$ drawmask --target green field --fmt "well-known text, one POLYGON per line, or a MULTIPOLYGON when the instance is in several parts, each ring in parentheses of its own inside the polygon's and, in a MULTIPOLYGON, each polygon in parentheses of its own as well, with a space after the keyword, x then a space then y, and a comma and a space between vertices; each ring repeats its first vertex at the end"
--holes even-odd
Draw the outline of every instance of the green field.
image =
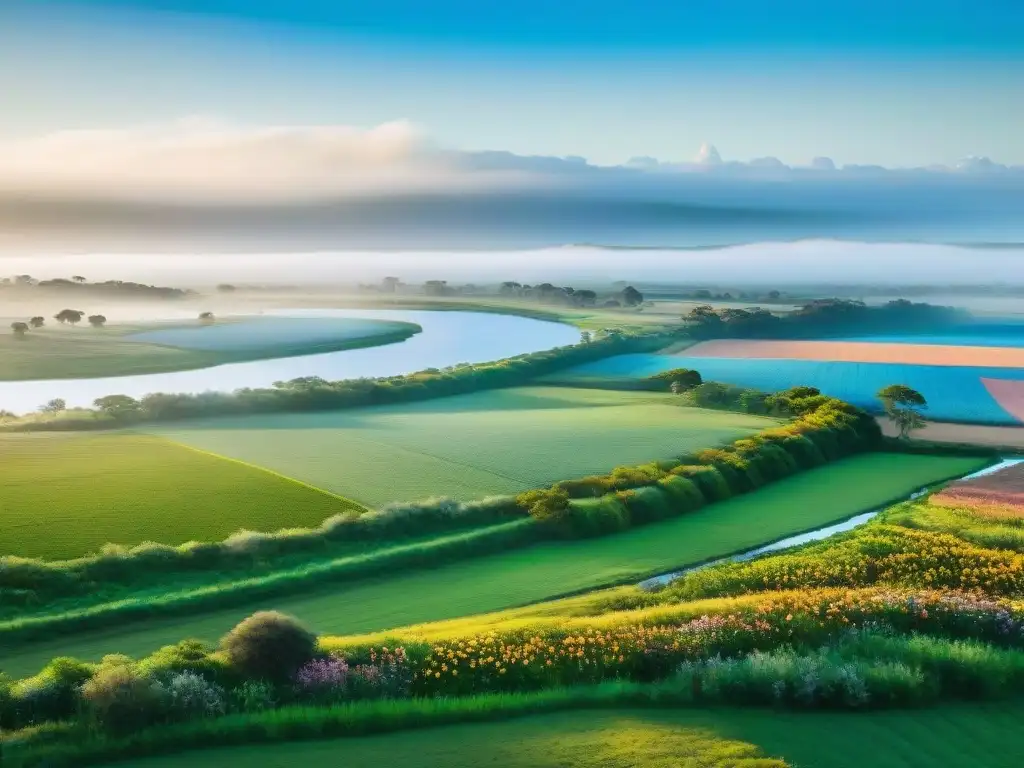
POLYGON ((4 321, 0 338, 0 380, 56 379, 119 376, 186 370, 240 361, 311 354, 399 341, 417 332, 420 327, 413 324, 344 318, 230 318, 202 328, 197 321, 141 325, 118 324, 96 329, 83 322, 75 327, 59 325, 48 318, 46 327, 31 330, 21 340, 8 331, 10 320, 4 321))
POLYGON ((191 540, 219 540, 242 528, 271 531, 286 527, 315 526, 330 516, 358 506, 349 501, 261 469, 194 450, 154 436, 130 434, 33 433, 0 435, 0 553, 61 560, 96 551, 105 543, 135 544, 145 541, 176 544, 191 540))
POLYGON ((1012 702, 1000 704, 966 705, 917 710, 856 713, 800 713, 765 710, 622 710, 554 713, 499 722, 448 726, 355 738, 259 745, 192 752, 124 763, 125 768, 145 768, 247 766, 258 768, 361 766, 387 765, 391 768, 475 768, 480 765, 513 768, 772 768, 788 765, 797 768, 928 768, 944 765, 959 768, 1016 768, 1024 763, 1024 730, 1019 727, 1024 705, 1012 702))
POLYGON ((113 651, 138 656, 189 636, 214 641, 254 610, 276 609, 297 615, 319 633, 349 634, 382 630, 413 624, 500 610, 604 585, 637 581, 642 577, 719 557, 843 519, 908 494, 929 483, 972 471, 985 463, 980 459, 897 454, 865 454, 783 480, 752 494, 710 506, 695 513, 599 539, 547 543, 507 553, 345 585, 327 586, 300 596, 260 600, 247 605, 187 617, 156 619, 126 624, 119 628, 39 641, 3 652, 3 670, 16 677, 34 673, 52 657, 66 655, 93 660, 113 651))
POLYGON ((409 404, 310 414, 286 414, 210 420, 160 429, 159 433, 177 441, 265 467, 372 506, 444 495, 467 500, 494 494, 513 493, 561 480, 670 457, 733 440, 776 423, 770 419, 743 414, 678 407, 672 394, 538 387, 490 391, 409 404))

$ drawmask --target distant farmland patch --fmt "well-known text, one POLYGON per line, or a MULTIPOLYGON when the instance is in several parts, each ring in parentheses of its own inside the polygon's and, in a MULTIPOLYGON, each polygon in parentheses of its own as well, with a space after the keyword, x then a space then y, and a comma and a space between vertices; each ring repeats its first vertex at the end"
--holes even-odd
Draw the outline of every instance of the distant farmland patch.
POLYGON ((314 526, 330 516, 357 506, 351 502, 255 467, 209 455, 154 436, 126 434, 85 435, 47 433, 0 436, 0 554, 65 559, 93 552, 106 543, 136 544, 148 540, 172 545, 191 540, 220 540, 241 528, 269 531, 286 527, 314 526))
POLYGON ((322 413, 260 416, 204 421, 162 429, 160 433, 180 442, 267 467, 372 506, 442 495, 465 499, 516 492, 567 478, 608 471, 616 466, 668 458, 735 439, 773 424, 773 420, 755 416, 680 407, 672 394, 536 387, 499 390, 404 405, 322 413))

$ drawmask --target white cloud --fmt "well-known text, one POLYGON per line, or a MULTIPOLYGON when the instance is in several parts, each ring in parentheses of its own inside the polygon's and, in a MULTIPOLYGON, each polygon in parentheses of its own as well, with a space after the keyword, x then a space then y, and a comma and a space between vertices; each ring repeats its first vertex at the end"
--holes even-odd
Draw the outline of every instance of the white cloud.
POLYGON ((365 130, 343 125, 247 127, 233 126, 207 119, 193 118, 164 125, 112 130, 81 130, 60 132, 28 139, 0 142, 0 188, 16 192, 125 199, 211 201, 276 201, 429 190, 468 191, 537 182, 526 172, 513 168, 477 170, 465 167, 457 153, 446 153, 433 146, 413 125, 405 121, 390 122, 365 130))

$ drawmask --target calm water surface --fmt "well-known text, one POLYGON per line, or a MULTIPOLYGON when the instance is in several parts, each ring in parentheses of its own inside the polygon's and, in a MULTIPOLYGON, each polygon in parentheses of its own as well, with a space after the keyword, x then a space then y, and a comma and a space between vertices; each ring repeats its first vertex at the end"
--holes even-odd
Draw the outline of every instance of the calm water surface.
POLYGON ((309 376, 318 376, 330 380, 407 374, 428 368, 441 368, 461 363, 479 363, 575 343, 580 339, 579 330, 569 325, 504 314, 454 311, 352 309, 348 310, 284 310, 268 312, 264 315, 295 317, 339 317, 406 321, 420 325, 424 331, 403 342, 381 346, 313 355, 230 364, 189 371, 104 378, 0 382, 0 408, 20 413, 32 411, 52 398, 63 398, 69 407, 91 406, 94 399, 111 394, 123 394, 138 398, 153 392, 192 393, 266 387, 277 381, 309 376))

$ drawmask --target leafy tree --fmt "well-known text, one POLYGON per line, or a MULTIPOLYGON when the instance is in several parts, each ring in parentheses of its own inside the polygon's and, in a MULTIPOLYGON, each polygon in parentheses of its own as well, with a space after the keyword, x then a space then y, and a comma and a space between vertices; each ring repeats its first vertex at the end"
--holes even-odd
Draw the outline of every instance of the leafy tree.
POLYGON ((222 293, 231 293, 236 291, 236 286, 231 284, 223 283, 216 286, 216 290, 222 293))
POLYGON ((45 326, 45 318, 41 316, 35 316, 28 321, 32 328, 39 328, 45 326))
POLYGON ((667 381, 671 390, 675 393, 679 393, 690 390, 702 384, 703 382, 701 375, 698 371, 684 368, 677 368, 654 375, 650 378, 657 381, 667 381))
POLYGON ((81 321, 85 315, 85 312, 77 310, 65 309, 53 317, 61 324, 69 323, 74 325, 81 321))
POLYGON ((11 323, 11 328, 15 336, 19 338, 24 338, 29 329, 29 325, 27 323, 18 321, 11 323))
POLYGON ((621 291, 622 303, 628 307, 639 306, 643 301, 643 294, 632 286, 627 286, 621 291))
POLYGON ((81 284, 86 282, 86 278, 84 276, 78 275, 74 275, 73 277, 72 275, 72 280, 77 283, 81 284))
POLYGON ((60 398, 56 398, 49 401, 40 408, 40 411, 44 413, 56 414, 66 410, 66 401, 60 398))
POLYGON ((215 321, 215 316, 213 312, 209 311, 205 311, 200 313, 198 317, 199 321, 204 324, 213 324, 215 321))
POLYGON ((129 396, 117 394, 103 397, 94 400, 94 407, 116 419, 126 419, 138 414, 140 410, 140 402, 129 396))
POLYGON ((587 289, 583 289, 574 291, 573 298, 576 303, 582 306, 593 306, 596 302, 597 295, 595 291, 587 289))
POLYGON ((100 328, 104 326, 106 322, 107 318, 105 316, 97 314, 88 317, 88 322, 95 328, 100 328))
POLYGON ((878 391, 877 396, 881 402, 889 420, 898 427, 900 439, 907 439, 911 432, 924 426, 924 419, 920 411, 928 406, 923 395, 917 391, 904 385, 890 385, 878 391))

